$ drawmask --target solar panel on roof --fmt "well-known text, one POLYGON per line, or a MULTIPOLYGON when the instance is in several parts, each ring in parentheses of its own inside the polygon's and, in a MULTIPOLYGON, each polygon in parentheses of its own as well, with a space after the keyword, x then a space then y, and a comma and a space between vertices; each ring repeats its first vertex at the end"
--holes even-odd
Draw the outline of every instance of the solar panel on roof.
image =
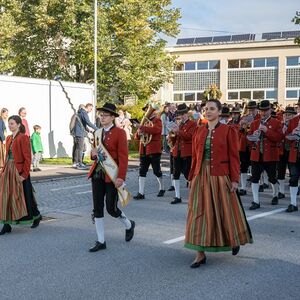
POLYGON ((262 39, 270 40, 271 39, 280 39, 281 37, 281 32, 270 32, 268 33, 263 33, 262 35, 262 39))
POLYGON ((231 40, 231 36, 217 36, 213 37, 213 42, 227 42, 231 40))
POLYGON ((250 40, 255 40, 256 35, 255 34, 251 34, 250 36, 250 40))
POLYGON ((246 41, 250 40, 250 38, 251 34, 242 34, 238 35, 232 35, 231 40, 231 41, 235 42, 233 41, 246 41))
POLYGON ((300 37, 300 31, 284 31, 286 32, 282 32, 282 38, 293 38, 300 37))
POLYGON ((177 45, 181 45, 192 44, 194 43, 195 38, 181 38, 183 39, 178 39, 177 41, 177 45))
POLYGON ((194 43, 196 44, 211 43, 213 39, 213 37, 198 37, 197 39, 196 37, 194 43))

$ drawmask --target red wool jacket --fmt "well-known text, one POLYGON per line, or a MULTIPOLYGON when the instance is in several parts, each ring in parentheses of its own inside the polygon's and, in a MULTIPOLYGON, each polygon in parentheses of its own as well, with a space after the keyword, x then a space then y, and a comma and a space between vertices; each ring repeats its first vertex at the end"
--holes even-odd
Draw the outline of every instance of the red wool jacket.
MULTIPOLYGON (((121 178, 125 181, 128 164, 128 150, 126 133, 123 129, 116 127, 112 127, 106 135, 103 143, 105 147, 112 157, 118 166, 118 173, 117 178, 121 178)), ((95 160, 88 174, 88 178, 91 178, 95 169, 97 165, 97 160, 95 160)), ((105 181, 106 183, 112 182, 106 174, 105 181)))
POLYGON ((27 178, 28 178, 30 174, 31 156, 31 150, 30 139, 24 134, 20 133, 19 132, 13 140, 12 135, 11 135, 6 138, 6 156, 7 158, 10 147, 12 147, 12 154, 14 159, 14 163, 19 173, 19 175, 26 179, 27 178))
MULTIPOLYGON (((270 118, 265 125, 268 129, 264 134, 263 145, 263 162, 275 161, 279 161, 279 144, 284 136, 282 132, 282 126, 281 122, 274 118, 270 118)), ((251 161, 255 161, 258 162, 260 157, 260 141, 256 142, 258 143, 250 142, 251 148, 251 155, 250 157, 251 161), (255 145, 256 143, 256 147, 254 147, 255 145)), ((249 135, 253 134, 259 128, 260 124, 260 120, 255 120, 250 127, 249 135)))
POLYGON ((192 156, 192 140, 193 134, 197 126, 196 122, 191 120, 187 120, 187 122, 179 126, 179 131, 175 137, 171 139, 174 146, 174 148, 172 152, 172 156, 177 157, 178 153, 178 149, 180 149, 180 157, 185 157, 192 156))
MULTIPOLYGON (((290 145, 289 158, 289 162, 292 163, 296 163, 297 161, 298 150, 297 143, 300 141, 288 141, 288 142, 290 145)), ((300 118, 300 114, 296 116, 290 120, 287 130, 285 134, 286 135, 292 134, 293 130, 298 126, 300 118)))
MULTIPOLYGON (((152 124, 153 122, 153 127, 151 126, 141 126, 140 129, 143 132, 147 134, 151 134, 152 136, 150 143, 145 146, 140 142, 139 147, 139 151, 140 155, 143 155, 158 154, 162 152, 162 144, 161 140, 162 126, 162 122, 160 118, 154 117, 156 118, 151 119, 152 124)), ((140 139, 140 135, 136 134, 134 139, 140 139)))
MULTIPOLYGON (((210 160, 211 176, 221 176, 228 175, 232 182, 239 182, 239 178, 240 164, 238 146, 238 135, 236 131, 233 127, 223 124, 218 123, 214 130, 212 131, 211 142, 211 158, 210 160)), ((200 173, 205 149, 205 143, 208 132, 208 126, 201 126, 196 128, 193 136, 192 145, 192 164, 188 179, 191 180, 200 173)))

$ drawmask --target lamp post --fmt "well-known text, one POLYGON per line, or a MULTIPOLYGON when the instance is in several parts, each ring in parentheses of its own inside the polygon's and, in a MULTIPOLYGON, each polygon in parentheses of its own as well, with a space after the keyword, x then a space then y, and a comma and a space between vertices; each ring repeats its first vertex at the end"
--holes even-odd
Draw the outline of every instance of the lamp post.
POLYGON ((97 57, 98 53, 97 48, 97 42, 98 24, 97 20, 98 14, 98 5, 97 0, 95 0, 94 3, 94 107, 96 107, 97 103, 97 57))

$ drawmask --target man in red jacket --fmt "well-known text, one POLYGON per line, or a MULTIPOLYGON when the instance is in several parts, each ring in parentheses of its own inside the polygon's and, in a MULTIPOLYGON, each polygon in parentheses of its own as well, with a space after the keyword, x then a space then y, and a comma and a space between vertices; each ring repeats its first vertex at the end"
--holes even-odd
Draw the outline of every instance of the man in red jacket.
POLYGON ((103 126, 102 142, 104 146, 118 166, 118 174, 114 184, 107 175, 102 165, 99 161, 99 154, 97 149, 92 149, 91 156, 95 161, 90 170, 88 177, 92 179, 93 205, 94 203, 93 217, 95 222, 98 239, 93 247, 88 250, 91 252, 95 252, 101 250, 106 249, 106 244, 104 236, 104 198, 105 200, 107 212, 114 218, 118 218, 125 227, 125 239, 127 243, 132 239, 134 234, 135 222, 128 219, 124 213, 118 208, 118 193, 117 188, 121 187, 124 183, 128 165, 128 151, 126 134, 124 130, 115 126, 114 124, 114 120, 117 115, 115 104, 105 103, 103 107, 99 109, 100 113, 99 115, 102 128, 103 126))
POLYGON ((192 140, 193 134, 197 125, 194 121, 190 120, 188 116, 188 112, 189 110, 185 103, 178 106, 176 113, 176 119, 180 119, 180 124, 178 128, 174 129, 170 135, 169 133, 169 138, 174 147, 172 151, 173 171, 173 176, 175 191, 175 197, 171 204, 176 204, 182 202, 180 194, 180 174, 182 173, 187 181, 188 177, 191 166, 192 154, 192 140))
POLYGON ((265 169, 272 187, 273 193, 272 205, 278 205, 278 185, 276 171, 276 165, 279 160, 279 151, 278 144, 283 138, 281 122, 271 117, 271 106, 269 100, 262 100, 259 104, 258 108, 261 113, 261 120, 257 120, 252 123, 250 127, 249 136, 253 137, 253 134, 257 136, 258 140, 252 143, 251 155, 252 175, 252 185, 253 201, 250 210, 254 210, 260 208, 259 195, 259 181, 262 173, 265 169))
MULTIPOLYGON (((146 176, 150 165, 152 166, 153 172, 157 178, 159 185, 159 191, 156 197, 163 197, 165 192, 163 184, 161 167, 160 162, 161 164, 162 143, 161 140, 162 126, 162 122, 158 115, 158 110, 155 110, 149 118, 149 122, 141 126, 139 124, 135 124, 135 126, 138 130, 135 136, 136 139, 140 139, 141 134, 147 134, 152 136, 150 142, 145 145, 140 141, 139 149, 140 157, 139 182, 139 191, 136 196, 132 197, 136 200, 140 200, 145 198, 144 192, 145 186, 146 176)), ((144 107, 143 110, 147 110, 147 107, 144 107)))

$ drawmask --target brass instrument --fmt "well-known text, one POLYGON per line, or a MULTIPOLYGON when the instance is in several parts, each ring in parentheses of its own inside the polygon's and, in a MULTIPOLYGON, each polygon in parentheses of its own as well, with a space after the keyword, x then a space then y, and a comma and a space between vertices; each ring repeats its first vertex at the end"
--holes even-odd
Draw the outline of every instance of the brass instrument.
MULTIPOLYGON (((147 110, 140 123, 140 126, 144 126, 153 127, 153 122, 149 119, 153 112, 159 108, 158 104, 154 103, 150 103, 152 104, 149 104, 147 110)), ((151 142, 152 136, 151 134, 143 133, 141 133, 140 136, 140 142, 145 146, 151 142)))
MULTIPOLYGON (((175 145, 173 142, 173 140, 176 136, 176 132, 175 132, 172 130, 170 130, 167 136, 167 143, 171 151, 174 149, 175 145)), ((175 118, 175 122, 171 122, 171 123, 175 123, 178 127, 180 125, 181 121, 182 120, 176 119, 175 118)))

